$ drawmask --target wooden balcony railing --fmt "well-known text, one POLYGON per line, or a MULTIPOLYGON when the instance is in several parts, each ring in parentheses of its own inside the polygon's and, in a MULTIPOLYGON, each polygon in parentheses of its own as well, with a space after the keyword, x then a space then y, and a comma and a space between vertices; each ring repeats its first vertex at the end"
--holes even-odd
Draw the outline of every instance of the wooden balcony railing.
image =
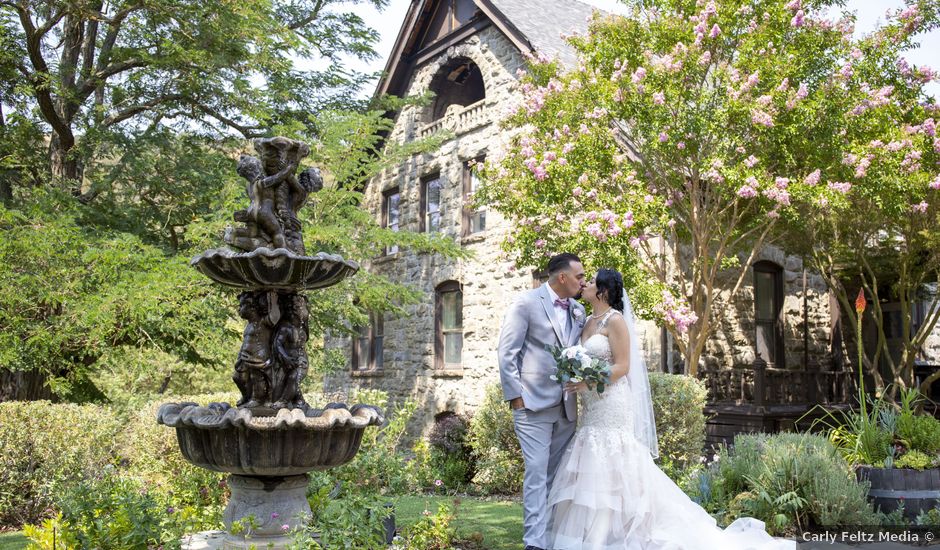
POLYGON ((759 356, 752 366, 728 368, 703 368, 698 375, 704 382, 708 392, 707 403, 752 404, 758 406, 785 405, 833 405, 850 403, 856 392, 857 378, 851 370, 829 371, 812 366, 808 369, 783 369, 770 367, 759 356))

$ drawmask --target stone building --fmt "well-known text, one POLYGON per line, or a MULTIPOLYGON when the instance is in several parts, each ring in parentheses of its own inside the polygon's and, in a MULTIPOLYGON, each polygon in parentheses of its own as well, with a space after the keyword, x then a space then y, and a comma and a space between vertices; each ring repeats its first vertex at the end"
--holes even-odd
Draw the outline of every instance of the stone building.
MULTIPOLYGON (((485 386, 499 380, 495 353, 503 312, 516 294, 540 283, 535 273, 514 271, 498 245, 513 227, 495 211, 469 211, 467 197, 477 183, 468 166, 494 152, 504 143, 498 123, 520 100, 516 71, 524 67, 526 56, 539 53, 557 57, 570 68, 578 61, 560 35, 585 31, 594 8, 573 0, 413 0, 376 93, 402 96, 434 91, 436 99, 425 108, 407 107, 398 112, 388 140, 405 141, 447 129, 454 135, 437 152, 414 156, 376 176, 367 186, 365 204, 386 227, 415 231, 439 231, 457 240, 473 257, 466 260, 447 260, 435 255, 391 248, 381 257, 365 261, 363 267, 420 288, 425 299, 401 319, 373 315, 370 326, 360 328, 358 338, 331 338, 326 345, 346 351, 347 368, 326 381, 330 387, 362 387, 383 389, 400 399, 410 395, 421 404, 417 429, 425 429, 438 414, 472 412, 482 401, 485 386)), ((751 364, 757 348, 777 368, 801 367, 827 360, 834 308, 820 277, 805 273, 800 259, 770 247, 753 263, 753 275, 737 296, 724 302, 735 305, 722 315, 721 326, 706 355, 708 364, 717 368, 751 364)), ((641 323, 642 347, 651 368, 673 372, 682 365, 666 333, 651 323, 641 323)))

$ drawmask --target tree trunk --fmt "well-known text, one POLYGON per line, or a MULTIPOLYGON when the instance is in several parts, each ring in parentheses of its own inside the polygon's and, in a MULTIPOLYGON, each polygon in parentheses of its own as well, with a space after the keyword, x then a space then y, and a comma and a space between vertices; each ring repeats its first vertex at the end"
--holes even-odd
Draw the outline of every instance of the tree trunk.
POLYGON ((51 138, 49 147, 50 165, 52 175, 56 178, 64 180, 69 180, 74 182, 75 189, 80 190, 80 173, 79 164, 72 151, 75 145, 74 137, 70 135, 62 136, 54 132, 51 138))

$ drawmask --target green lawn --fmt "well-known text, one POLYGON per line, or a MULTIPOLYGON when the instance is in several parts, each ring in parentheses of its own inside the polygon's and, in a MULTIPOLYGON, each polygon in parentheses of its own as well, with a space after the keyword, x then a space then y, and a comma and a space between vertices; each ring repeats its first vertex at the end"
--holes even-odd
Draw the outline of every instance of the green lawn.
POLYGON ((0 550, 20 550, 26 547, 28 540, 19 532, 10 532, 8 533, 0 533, 0 550))
MULTIPOLYGON (((471 539, 474 534, 482 535, 482 546, 488 550, 522 550, 522 508, 519 502, 504 501, 459 497, 460 503, 456 511, 455 525, 458 536, 463 539, 471 539)), ((417 521, 425 509, 436 513, 438 504, 443 502, 452 503, 454 497, 430 496, 403 496, 398 498, 396 508, 396 523, 399 528, 412 524, 417 521)))

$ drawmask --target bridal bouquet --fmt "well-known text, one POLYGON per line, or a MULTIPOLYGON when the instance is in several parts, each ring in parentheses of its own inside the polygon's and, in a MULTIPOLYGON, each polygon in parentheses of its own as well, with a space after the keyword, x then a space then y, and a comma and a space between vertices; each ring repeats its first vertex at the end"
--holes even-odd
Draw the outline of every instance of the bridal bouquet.
POLYGON ((591 357, 583 346, 577 345, 565 349, 555 346, 546 346, 556 362, 555 373, 549 377, 553 380, 557 381, 563 386, 569 382, 577 383, 582 381, 594 389, 600 394, 604 392, 605 386, 610 383, 610 366, 607 362, 591 357))

